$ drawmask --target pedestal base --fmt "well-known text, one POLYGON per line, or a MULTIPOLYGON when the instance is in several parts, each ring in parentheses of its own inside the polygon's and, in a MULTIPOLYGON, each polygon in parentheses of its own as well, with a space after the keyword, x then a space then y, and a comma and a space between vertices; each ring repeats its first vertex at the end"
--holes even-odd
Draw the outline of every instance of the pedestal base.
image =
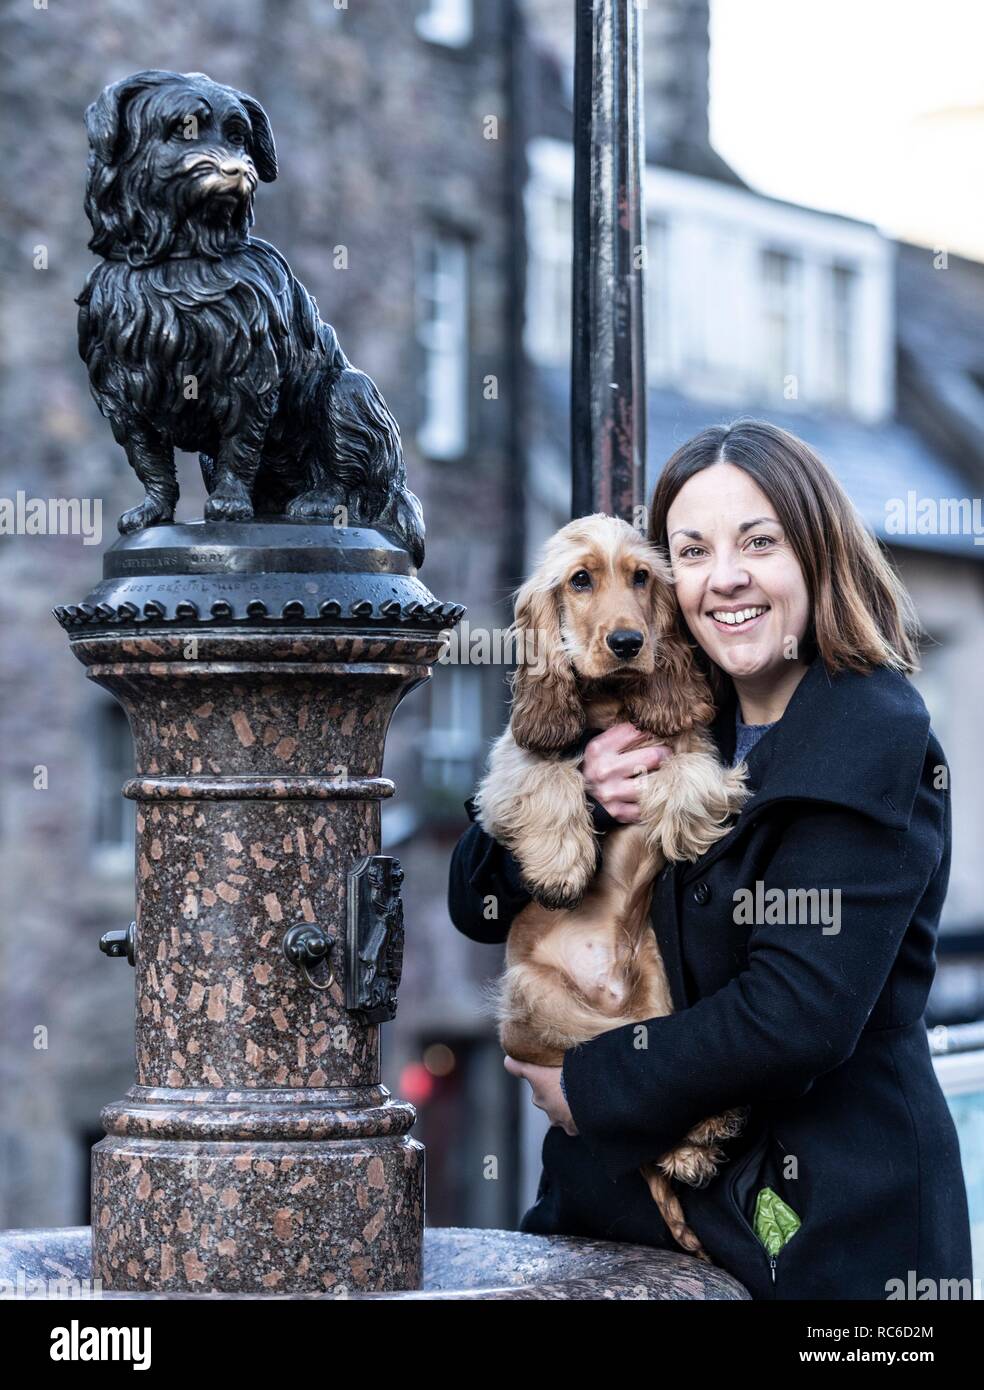
MULTIPOLYGON (((748 1301, 748 1293, 730 1274, 691 1256, 656 1248, 579 1238, 534 1236, 507 1231, 425 1227, 423 1288, 389 1293, 359 1292, 346 1296, 358 1300, 485 1301, 574 1301, 705 1300, 748 1301)), ((89 1227, 0 1232, 0 1291, 17 1298, 60 1298, 114 1300, 150 1300, 175 1299, 194 1302, 226 1299, 260 1301, 290 1298, 322 1300, 342 1296, 338 1293, 123 1293, 93 1286, 89 1227)))
POLYGON ((92 1149, 93 1271, 106 1289, 131 1291, 324 1292, 346 1293, 413 1289, 420 1287, 425 1149, 407 1134, 415 1115, 413 1106, 390 1099, 385 1087, 255 1091, 174 1090, 134 1086, 123 1101, 104 1108, 101 1117, 108 1136, 92 1149))

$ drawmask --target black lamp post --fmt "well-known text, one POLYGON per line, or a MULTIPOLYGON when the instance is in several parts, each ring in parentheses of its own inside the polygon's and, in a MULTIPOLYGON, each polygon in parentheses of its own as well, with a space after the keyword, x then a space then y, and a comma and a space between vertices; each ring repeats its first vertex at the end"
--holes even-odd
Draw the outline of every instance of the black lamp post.
POLYGON ((571 405, 572 455, 572 516, 601 511, 635 521, 634 509, 645 501, 646 405, 644 315, 644 140, 642 120, 641 25, 637 0, 577 0, 574 107, 573 320, 571 405))

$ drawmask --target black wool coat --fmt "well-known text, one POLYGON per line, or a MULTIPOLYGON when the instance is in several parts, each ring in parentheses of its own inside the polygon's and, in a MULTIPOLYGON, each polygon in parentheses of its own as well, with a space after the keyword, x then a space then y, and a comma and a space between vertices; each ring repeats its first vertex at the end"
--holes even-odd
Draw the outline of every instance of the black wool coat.
MULTIPOLYGON (((520 1225, 524 1232, 589 1236, 676 1248, 637 1170, 678 1144, 694 1123, 739 1105, 751 1107, 744 1132, 723 1145, 728 1160, 703 1190, 676 1185, 687 1220, 714 1261, 741 1281, 756 1299, 877 1299, 926 1296, 970 1296, 947 1281, 972 1279, 968 1207, 955 1126, 933 1068, 924 1018, 950 861, 949 770, 920 695, 906 678, 888 669, 830 674, 816 657, 780 718, 746 757, 753 793, 730 832, 698 861, 667 866, 656 882, 651 917, 666 967, 676 1013, 607 1033, 565 1052, 563 1078, 578 1136, 553 1125, 544 1139, 538 1197, 520 1225), (772 1258, 752 1228, 756 1196, 767 1185, 800 1217, 800 1228, 772 1258), (829 890, 825 899, 797 897, 795 890, 829 890)), ((502 943, 513 918, 528 901, 514 856, 473 822, 455 847, 450 869, 449 911, 456 928, 475 941, 502 943)), ((734 757, 734 692, 712 727, 723 760, 734 757)), ((596 829, 614 823, 595 805, 596 829)))

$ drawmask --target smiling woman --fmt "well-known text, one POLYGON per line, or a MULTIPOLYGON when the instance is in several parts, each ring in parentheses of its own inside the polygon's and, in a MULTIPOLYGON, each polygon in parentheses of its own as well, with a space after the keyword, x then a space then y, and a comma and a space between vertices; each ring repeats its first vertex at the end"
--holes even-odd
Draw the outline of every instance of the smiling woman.
MULTIPOLYGON (((673 455, 657 484, 650 509, 650 539, 671 556, 678 635, 709 680, 718 712, 710 732, 726 767, 744 754, 751 792, 729 833, 695 859, 672 862, 656 880, 649 917, 666 971, 673 1012, 606 1031, 564 1051, 562 1068, 521 1068, 550 1120, 536 1200, 520 1229, 673 1246, 638 1169, 663 1160, 703 1117, 749 1107, 743 1133, 722 1140, 719 1172, 702 1187, 674 1184, 687 1225, 709 1256, 761 1299, 887 1299, 916 1281, 938 1298, 972 1297, 969 1219, 957 1132, 932 1064, 924 1018, 950 864, 949 769, 922 699, 906 676, 917 667, 916 622, 903 586, 834 479, 805 443, 767 423, 745 421, 705 430, 673 455)), ((453 852, 448 908, 457 928, 478 941, 502 941, 530 898, 510 850, 473 824, 453 852), (490 894, 499 907, 495 922, 487 920, 490 894)), ((586 743, 581 771, 599 835, 635 819, 647 779, 666 777, 675 753, 641 776, 607 731, 586 743)))
POLYGON ((650 509, 650 539, 666 548, 673 566, 681 629, 693 643, 718 695, 731 677, 746 723, 763 724, 777 720, 818 651, 829 667, 864 671, 883 664, 905 673, 916 669, 916 617, 906 591, 829 470, 802 440, 767 422, 741 421, 702 432, 671 456, 657 484, 650 509))

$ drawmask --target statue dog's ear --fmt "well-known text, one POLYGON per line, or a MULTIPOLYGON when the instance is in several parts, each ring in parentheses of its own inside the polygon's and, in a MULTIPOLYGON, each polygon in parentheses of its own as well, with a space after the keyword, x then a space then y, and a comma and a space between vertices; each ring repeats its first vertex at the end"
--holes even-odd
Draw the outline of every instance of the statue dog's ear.
POLYGON ((116 159, 126 105, 136 95, 148 87, 176 79, 181 75, 160 70, 143 70, 106 87, 97 99, 85 111, 85 124, 92 153, 106 166, 111 166, 116 159))
MULTIPOLYGON (((128 131, 138 147, 140 143, 140 131, 129 128, 140 123, 131 112, 132 101, 147 89, 180 79, 182 75, 162 70, 142 70, 106 87, 84 113, 90 147, 84 205, 94 233, 88 244, 97 255, 110 255, 121 239, 131 239, 135 209, 127 206, 125 191, 120 188, 118 162, 128 131)), ((133 238, 134 245, 146 242, 146 227, 141 237, 133 238)))
POLYGON ((249 116, 251 124, 251 135, 249 143, 249 151, 261 181, 269 183, 276 179, 278 171, 275 143, 270 122, 261 104, 255 98, 236 90, 235 95, 241 101, 249 116))

